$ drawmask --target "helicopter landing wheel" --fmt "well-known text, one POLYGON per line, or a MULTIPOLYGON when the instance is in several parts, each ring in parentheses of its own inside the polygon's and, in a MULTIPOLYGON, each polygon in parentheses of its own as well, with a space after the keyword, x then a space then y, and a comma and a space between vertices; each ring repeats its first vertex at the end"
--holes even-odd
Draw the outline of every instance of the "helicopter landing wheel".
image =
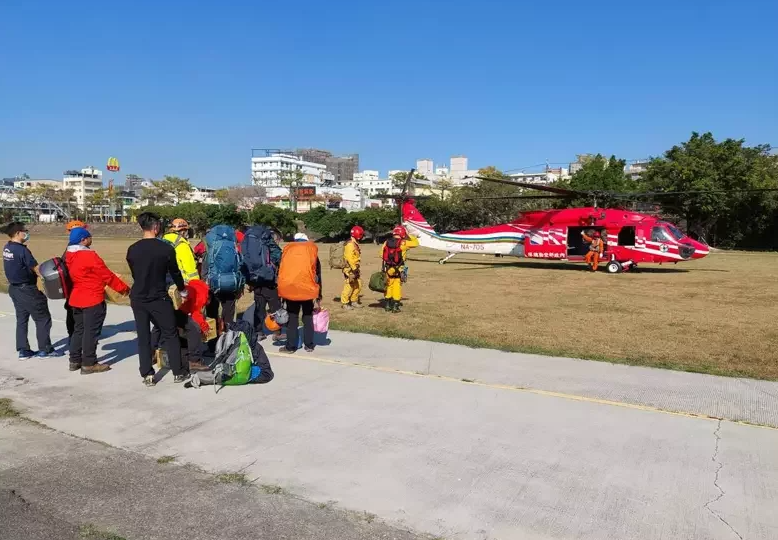
POLYGON ((615 261, 610 261, 607 265, 606 269, 608 273, 615 274, 622 272, 623 268, 621 264, 617 261, 613 260, 615 261))

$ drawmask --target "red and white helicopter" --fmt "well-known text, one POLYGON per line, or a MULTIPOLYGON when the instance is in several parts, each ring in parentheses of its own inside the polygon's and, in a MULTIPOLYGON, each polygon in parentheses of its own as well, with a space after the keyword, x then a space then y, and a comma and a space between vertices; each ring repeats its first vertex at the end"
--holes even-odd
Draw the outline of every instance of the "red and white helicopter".
MULTIPOLYGON (((420 245, 448 253, 439 261, 441 265, 459 253, 476 253, 550 260, 583 261, 588 249, 581 232, 599 231, 604 242, 604 253, 601 260, 607 271, 614 274, 635 268, 639 263, 675 263, 703 258, 709 254, 709 248, 705 243, 692 239, 672 224, 655 216, 622 209, 590 207, 529 211, 521 213, 513 222, 499 225, 450 233, 437 233, 416 208, 414 199, 402 197, 401 201, 402 222, 411 234, 418 236, 420 245)), ((499 198, 566 198, 599 195, 593 192, 582 192, 553 187, 515 182, 509 180, 475 177, 481 180, 502 183, 522 188, 547 191, 557 195, 548 197, 527 195, 508 196, 499 198)))

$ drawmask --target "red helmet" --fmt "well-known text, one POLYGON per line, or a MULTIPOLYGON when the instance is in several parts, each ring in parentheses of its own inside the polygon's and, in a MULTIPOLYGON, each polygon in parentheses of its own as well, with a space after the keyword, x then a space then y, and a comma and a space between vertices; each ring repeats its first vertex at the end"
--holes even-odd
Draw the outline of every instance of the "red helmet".
POLYGON ((408 235, 407 231, 405 227, 401 225, 397 225, 392 231, 393 235, 403 238, 407 237, 408 235))
POLYGON ((357 225, 355 225, 351 230, 350 234, 353 237, 357 240, 362 240, 364 237, 364 230, 361 226, 357 225))

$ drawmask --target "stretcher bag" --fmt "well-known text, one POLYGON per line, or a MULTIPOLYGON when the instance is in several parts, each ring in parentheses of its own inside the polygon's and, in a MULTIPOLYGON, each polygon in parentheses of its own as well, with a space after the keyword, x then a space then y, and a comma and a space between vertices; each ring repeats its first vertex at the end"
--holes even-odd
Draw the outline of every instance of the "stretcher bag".
POLYGON ((52 300, 65 299, 69 296, 72 285, 68 271, 63 259, 59 257, 55 257, 44 262, 39 265, 39 273, 42 279, 42 289, 47 298, 52 300))
POLYGON ((372 274, 369 281, 369 288, 371 291, 383 293, 386 291, 387 284, 387 280, 386 276, 384 272, 377 272, 372 274))

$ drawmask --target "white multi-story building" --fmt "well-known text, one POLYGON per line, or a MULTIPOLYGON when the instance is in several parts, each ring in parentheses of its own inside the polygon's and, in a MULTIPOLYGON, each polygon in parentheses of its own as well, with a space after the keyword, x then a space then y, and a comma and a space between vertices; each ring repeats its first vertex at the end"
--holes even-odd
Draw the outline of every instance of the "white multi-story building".
POLYGON ((74 193, 74 197, 78 206, 83 210, 85 209, 85 201, 90 195, 103 188, 102 171, 90 166, 79 171, 75 170, 71 170, 65 171, 62 185, 64 189, 72 189, 74 193))
POLYGON ((207 188, 193 187, 193 188, 188 197, 188 200, 192 202, 198 202, 206 204, 217 204, 219 203, 215 195, 217 190, 212 188, 207 188))
POLYGON ((509 176, 517 181, 530 184, 541 185, 549 185, 561 179, 565 179, 570 177, 568 168, 547 168, 546 170, 538 172, 526 172, 512 173, 509 176))
POLYGON ((272 188, 282 186, 281 181, 287 173, 298 171, 302 173, 302 184, 322 185, 334 183, 334 175, 327 171, 326 165, 307 161, 298 156, 278 153, 259 157, 252 157, 252 179, 254 184, 272 188))
POLYGON ((435 168, 435 173, 433 174, 437 177, 442 177, 446 178, 450 176, 450 172, 449 168, 444 166, 440 166, 440 167, 435 168))
POLYGON ((434 163, 432 159, 419 159, 416 163, 416 172, 426 177, 427 178, 431 178, 434 174, 434 163))
POLYGON ((353 175, 353 181, 344 183, 344 186, 351 187, 359 187, 363 182, 374 181, 378 180, 380 175, 378 170, 364 170, 353 175))
POLYGON ((640 160, 635 160, 633 161, 625 167, 625 173, 633 180, 638 180, 645 173, 650 162, 650 159, 644 159, 640 160))

